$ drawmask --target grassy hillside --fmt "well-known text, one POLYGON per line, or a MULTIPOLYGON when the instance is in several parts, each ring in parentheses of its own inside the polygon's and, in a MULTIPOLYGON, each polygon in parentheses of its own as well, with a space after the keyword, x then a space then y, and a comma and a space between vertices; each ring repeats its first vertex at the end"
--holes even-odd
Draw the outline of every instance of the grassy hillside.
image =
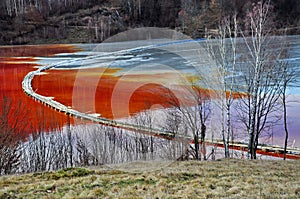
POLYGON ((198 162, 194 161, 166 163, 159 162, 153 163, 142 162, 119 165, 113 168, 105 166, 91 169, 79 168, 61 170, 56 172, 49 172, 10 176, 4 176, 0 178, 0 198, 300 198, 300 161, 264 161, 223 160, 212 162, 198 162))

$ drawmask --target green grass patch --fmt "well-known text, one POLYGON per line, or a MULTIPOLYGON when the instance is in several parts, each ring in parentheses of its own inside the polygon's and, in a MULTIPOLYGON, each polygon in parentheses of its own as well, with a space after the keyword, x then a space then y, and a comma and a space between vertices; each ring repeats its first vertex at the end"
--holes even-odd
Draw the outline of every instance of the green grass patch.
POLYGON ((81 177, 93 174, 96 172, 83 168, 65 168, 67 169, 63 169, 56 172, 53 172, 49 173, 49 179, 52 179, 57 180, 61 178, 72 178, 81 177))

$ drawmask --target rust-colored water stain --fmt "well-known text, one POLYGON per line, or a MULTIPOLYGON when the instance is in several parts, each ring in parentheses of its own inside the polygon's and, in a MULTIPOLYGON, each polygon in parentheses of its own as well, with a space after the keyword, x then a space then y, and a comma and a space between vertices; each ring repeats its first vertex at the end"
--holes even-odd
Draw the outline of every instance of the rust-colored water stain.
POLYGON ((0 61, 1 63, 5 63, 10 64, 10 63, 15 64, 22 63, 20 64, 27 63, 31 63, 36 61, 36 59, 32 57, 0 57, 0 61))
MULTIPOLYGON (((96 69, 85 69, 84 72, 80 71, 81 79, 84 78, 76 88, 74 88, 75 80, 79 70, 51 70, 45 75, 35 76, 33 83, 33 88, 36 89, 39 94, 46 96, 53 96, 55 100, 60 102, 67 106, 70 106, 74 109, 84 112, 92 111, 93 112, 100 113, 102 117, 109 118, 117 118, 113 115, 112 108, 112 102, 113 92, 117 83, 120 83, 120 78, 113 75, 118 70, 114 69, 106 69, 104 74, 100 76, 92 74, 98 74, 96 69), (95 110, 91 107, 84 107, 91 101, 95 102, 95 110), (79 96, 73 95, 73 89, 79 89, 79 96), (96 90, 92 89, 94 86, 96 90), (73 104, 75 100, 77 103, 73 104), (93 97, 92 99, 88 97, 93 97)), ((160 85, 148 84, 134 91, 131 96, 130 100, 129 107, 121 105, 123 109, 119 109, 117 115, 119 117, 129 117, 127 109, 129 109, 129 114, 134 114, 150 107, 154 104, 164 104, 166 100, 161 96, 165 89, 160 85), (156 92, 152 91, 156 90, 156 92)), ((118 102, 122 103, 126 101, 127 91, 135 87, 136 82, 126 82, 122 85, 121 92, 117 93, 118 102)))
POLYGON ((29 72, 35 70, 34 58, 30 58, 29 56, 50 56, 57 53, 75 52, 75 48, 73 46, 63 45, 49 45, 47 46, 30 46, 0 47, 0 96, 1 94, 0 103, 0 117, 4 118, 5 113, 8 113, 7 123, 9 128, 17 127, 15 128, 24 135, 38 131, 50 131, 54 129, 61 128, 68 120, 67 116, 57 112, 41 104, 36 102, 25 94, 22 90, 21 83, 25 75, 29 72), (19 116, 15 116, 17 112, 19 116), (19 58, 13 58, 17 56, 19 58))
MULTIPOLYGON (((35 76, 32 85, 34 90, 38 93, 44 96, 51 96, 57 101, 76 110, 88 113, 99 113, 103 117, 113 119, 127 117, 146 109, 155 108, 165 108, 170 106, 175 103, 179 104, 179 100, 187 105, 193 105, 194 102, 190 101, 182 91, 189 92, 188 89, 194 89, 194 92, 199 92, 204 99, 215 96, 213 92, 209 90, 196 87, 192 88, 182 85, 177 85, 176 90, 181 90, 181 96, 174 94, 174 90, 164 86, 166 82, 176 83, 177 74, 155 74, 121 75, 117 73, 122 69, 109 69, 101 67, 97 68, 74 70, 48 70, 44 75, 35 76)), ((35 69, 35 58, 30 56, 50 56, 57 53, 68 53, 77 51, 75 47, 67 45, 51 45, 45 46, 0 47, 0 79, 1 83, 0 88, 1 93, 6 97, 12 99, 12 108, 17 108, 20 101, 21 102, 22 110, 26 111, 25 132, 33 132, 39 130, 49 130, 62 127, 68 120, 67 116, 42 105, 24 94, 21 87, 21 83, 25 75, 29 72, 35 69)))
MULTIPOLYGON (((179 104, 179 101, 184 101, 185 95, 174 95, 173 91, 159 83, 150 83, 157 81, 157 78, 163 76, 160 74, 152 74, 151 77, 154 81, 149 81, 150 77, 149 74, 139 74, 139 81, 132 81, 132 78, 125 75, 118 76, 116 73, 121 69, 91 68, 93 69, 71 70, 50 70, 46 72, 48 74, 36 76, 33 81, 33 88, 40 94, 44 96, 53 97, 57 101, 76 110, 87 113, 99 113, 103 117, 111 119, 117 119, 130 116, 141 111, 152 108, 165 108, 175 104, 179 104), (80 79, 78 84, 78 78, 80 79)), ((196 88, 197 92, 201 93, 203 98, 208 98, 212 96, 211 91, 206 89, 196 88)), ((190 92, 188 86, 182 86, 178 85, 176 89, 186 90, 187 94, 190 92)), ((175 78, 176 76, 168 74, 170 80, 175 78)), ((187 105, 193 105, 193 102, 183 102, 187 105)), ((168 81, 165 77, 164 81, 168 81)))
POLYGON ((31 45, 25 46, 1 46, 0 49, 0 57, 30 57, 45 56, 49 56, 60 53, 70 53, 75 52, 79 50, 81 50, 72 45, 58 44, 54 45, 45 45, 29 46, 31 45))

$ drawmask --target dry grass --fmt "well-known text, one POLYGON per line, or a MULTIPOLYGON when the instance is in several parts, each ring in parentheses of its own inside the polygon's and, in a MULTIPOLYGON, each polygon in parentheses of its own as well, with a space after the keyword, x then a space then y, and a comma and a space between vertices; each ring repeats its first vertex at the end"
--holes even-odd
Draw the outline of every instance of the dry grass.
POLYGON ((36 173, 32 174, 8 176, 0 177, 0 198, 111 198, 300 198, 300 161, 260 161, 223 160, 212 162, 198 162, 194 161, 182 162, 174 162, 169 164, 156 162, 152 163, 143 162, 119 165, 113 169, 108 167, 104 167, 89 169, 78 168, 62 170, 55 172, 36 173))

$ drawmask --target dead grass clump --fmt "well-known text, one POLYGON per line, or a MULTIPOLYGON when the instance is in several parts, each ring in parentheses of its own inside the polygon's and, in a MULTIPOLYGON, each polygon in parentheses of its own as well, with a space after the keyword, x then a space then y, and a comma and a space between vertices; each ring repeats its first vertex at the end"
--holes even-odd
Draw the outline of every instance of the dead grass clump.
POLYGON ((235 195, 241 192, 241 188, 237 187, 232 187, 227 191, 228 195, 235 195))
POLYGON ((299 196, 300 198, 300 187, 299 187, 295 189, 295 194, 299 196))

